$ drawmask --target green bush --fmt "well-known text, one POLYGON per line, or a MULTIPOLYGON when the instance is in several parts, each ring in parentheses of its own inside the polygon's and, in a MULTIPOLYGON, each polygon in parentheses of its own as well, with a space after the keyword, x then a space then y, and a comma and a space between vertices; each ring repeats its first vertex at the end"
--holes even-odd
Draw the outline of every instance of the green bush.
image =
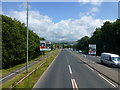
MULTIPOLYGON (((22 22, 15 20, 17 19, 13 19, 7 16, 1 15, 2 17, 2 68, 9 68, 16 65, 23 63, 26 61, 26 52, 27 48, 26 46, 27 42, 26 41, 27 33, 27 29, 24 23, 20 23, 22 22)), ((39 42, 40 40, 44 40, 44 38, 40 38, 37 34, 30 30, 29 31, 29 38, 28 43, 29 41, 29 47, 28 45, 29 49, 28 51, 29 53, 29 60, 30 60, 40 55, 39 46, 39 42)))

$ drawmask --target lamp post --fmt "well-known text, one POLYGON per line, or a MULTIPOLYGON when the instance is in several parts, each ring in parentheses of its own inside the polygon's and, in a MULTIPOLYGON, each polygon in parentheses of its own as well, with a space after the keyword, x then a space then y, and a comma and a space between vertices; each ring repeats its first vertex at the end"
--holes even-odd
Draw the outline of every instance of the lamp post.
POLYGON ((28 72, 28 0, 27 1, 27 18, 26 22, 27 26, 27 47, 26 45, 27 49, 27 54, 26 67, 26 72, 28 72))
POLYGON ((120 19, 120 0, 118 3, 118 19, 120 19))

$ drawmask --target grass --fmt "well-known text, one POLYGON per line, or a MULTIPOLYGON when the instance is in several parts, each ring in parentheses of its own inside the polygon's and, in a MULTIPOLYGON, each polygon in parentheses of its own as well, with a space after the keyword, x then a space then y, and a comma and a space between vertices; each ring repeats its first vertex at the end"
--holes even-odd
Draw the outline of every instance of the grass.
MULTIPOLYGON (((58 51, 57 51, 48 57, 36 64, 29 68, 28 72, 30 72, 40 64, 44 62, 46 59, 46 62, 38 69, 28 77, 22 82, 15 87, 16 88, 32 88, 33 86, 42 74, 47 68, 53 60, 58 54, 60 51, 59 49, 58 51)), ((14 83, 20 80, 20 78, 24 77, 27 73, 25 71, 17 75, 13 78, 9 80, 2 85, 2 88, 10 88, 10 86, 16 84, 14 83)))
MULTIPOLYGON (((4 69, 0 70, 0 76, 3 75, 2 76, 7 74, 11 72, 12 71, 16 70, 21 67, 26 65, 26 63, 22 63, 24 64, 20 64, 15 66, 8 69, 4 69), (1 74, 1 73, 2 73, 3 74, 1 74)), ((33 62, 33 61, 41 58, 42 56, 41 54, 40 56, 34 59, 29 61, 29 63, 33 62)), ((44 56, 48 54, 49 53, 51 52, 46 52, 45 51, 45 55, 44 56)), ((52 52, 54 51, 50 51, 52 52)))

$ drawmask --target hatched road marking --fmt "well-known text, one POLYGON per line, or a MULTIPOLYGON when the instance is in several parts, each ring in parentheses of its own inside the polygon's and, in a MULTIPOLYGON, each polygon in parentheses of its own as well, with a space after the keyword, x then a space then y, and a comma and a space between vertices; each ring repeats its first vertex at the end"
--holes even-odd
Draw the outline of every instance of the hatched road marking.
POLYGON ((75 81, 75 79, 71 79, 73 90, 78 90, 78 87, 75 81))

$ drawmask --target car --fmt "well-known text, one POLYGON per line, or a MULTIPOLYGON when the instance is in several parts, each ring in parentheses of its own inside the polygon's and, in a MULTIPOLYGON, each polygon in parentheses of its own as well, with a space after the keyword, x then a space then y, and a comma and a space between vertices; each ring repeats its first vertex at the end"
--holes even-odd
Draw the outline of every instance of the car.
POLYGON ((82 53, 82 51, 80 50, 77 52, 82 53))

